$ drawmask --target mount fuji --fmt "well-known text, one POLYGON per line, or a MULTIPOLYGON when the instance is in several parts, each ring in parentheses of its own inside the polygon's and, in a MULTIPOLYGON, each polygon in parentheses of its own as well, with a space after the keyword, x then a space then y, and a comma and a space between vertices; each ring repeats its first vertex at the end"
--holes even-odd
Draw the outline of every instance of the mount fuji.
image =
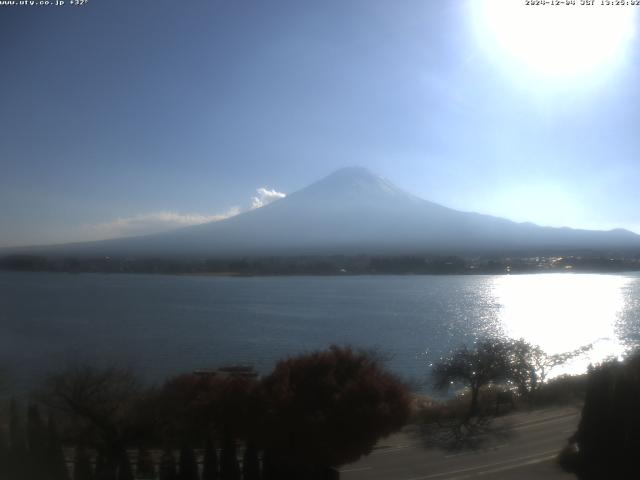
POLYGON ((544 227, 529 223, 519 223, 492 216, 454 210, 412 195, 363 167, 348 167, 337 171, 311 185, 263 207, 248 211, 225 220, 187 227, 160 234, 28 249, 33 253, 60 255, 124 257, 177 256, 264 256, 351 254, 470 254, 515 252, 533 254, 587 251, 603 251, 640 249, 640 236, 623 229, 599 231, 544 227))

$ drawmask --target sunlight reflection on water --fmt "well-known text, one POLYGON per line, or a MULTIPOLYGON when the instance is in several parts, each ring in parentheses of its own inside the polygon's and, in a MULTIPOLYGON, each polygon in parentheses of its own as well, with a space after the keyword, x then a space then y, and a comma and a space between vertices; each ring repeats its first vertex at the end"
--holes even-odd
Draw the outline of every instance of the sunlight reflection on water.
POLYGON ((75 359, 92 362, 127 362, 152 381, 196 369, 237 363, 254 365, 261 374, 268 374, 279 359, 336 344, 368 349, 378 348, 391 357, 388 367, 426 392, 431 390, 429 365, 461 346, 489 336, 506 335, 538 344, 550 353, 562 352, 593 343, 595 349, 566 368, 564 372, 583 372, 587 365, 640 344, 640 272, 625 274, 587 274, 457 275, 306 277, 263 277, 243 278, 92 274, 76 275, 0 272, 0 367, 6 367, 22 385, 28 386, 44 374, 75 359))
POLYGON ((548 353, 559 353, 574 350, 582 346, 593 344, 591 351, 553 372, 554 375, 584 372, 589 363, 597 363, 610 356, 618 357, 624 353, 626 346, 619 340, 616 330, 626 306, 625 289, 632 283, 632 278, 618 275, 588 274, 539 274, 494 277, 492 287, 492 294, 499 307, 498 313, 505 335, 514 338, 524 338, 529 342, 540 346, 548 353))

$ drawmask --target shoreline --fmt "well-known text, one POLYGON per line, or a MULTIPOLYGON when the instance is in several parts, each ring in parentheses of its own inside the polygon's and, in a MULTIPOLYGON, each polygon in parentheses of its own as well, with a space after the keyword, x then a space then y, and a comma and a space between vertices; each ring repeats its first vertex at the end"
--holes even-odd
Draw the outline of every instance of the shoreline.
POLYGON ((536 269, 505 272, 485 271, 443 272, 439 273, 433 272, 332 272, 325 273, 305 272, 262 273, 258 272, 183 272, 139 271, 86 270, 79 271, 67 270, 34 270, 0 269, 1 273, 46 273, 76 275, 88 274, 119 275, 163 275, 181 277, 209 277, 232 278, 251 278, 300 277, 385 277, 383 276, 394 277, 402 276, 406 277, 439 276, 445 277, 454 276, 509 276, 554 274, 571 275, 593 275, 598 274, 607 275, 616 274, 620 275, 640 273, 640 268, 635 269, 617 270, 573 269, 569 270, 563 269, 536 269))

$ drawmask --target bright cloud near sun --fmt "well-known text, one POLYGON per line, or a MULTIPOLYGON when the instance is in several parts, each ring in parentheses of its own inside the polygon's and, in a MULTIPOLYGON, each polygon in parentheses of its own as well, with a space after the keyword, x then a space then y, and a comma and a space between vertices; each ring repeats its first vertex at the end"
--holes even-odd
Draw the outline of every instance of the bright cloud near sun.
POLYGON ((271 190, 265 187, 257 188, 257 196, 252 197, 251 209, 254 209, 262 207, 276 200, 286 197, 286 194, 281 192, 276 191, 275 189, 271 190))
POLYGON ((581 5, 579 0, 573 5, 546 6, 542 5, 526 5, 524 0, 482 0, 470 2, 473 18, 480 41, 495 59, 512 69, 520 69, 546 77, 564 78, 597 73, 622 56, 627 45, 634 36, 635 28, 636 8, 603 6, 599 0, 592 5, 581 5))

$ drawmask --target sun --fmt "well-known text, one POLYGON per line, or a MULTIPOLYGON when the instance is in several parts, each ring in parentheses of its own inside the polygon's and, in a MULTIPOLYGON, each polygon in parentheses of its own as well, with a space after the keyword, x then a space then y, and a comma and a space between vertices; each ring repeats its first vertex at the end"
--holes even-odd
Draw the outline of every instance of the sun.
POLYGON ((620 57, 634 35, 636 8, 629 6, 602 5, 599 0, 590 5, 584 5, 578 0, 575 5, 528 5, 525 0, 471 0, 472 14, 481 41, 492 54, 512 67, 526 70, 543 76, 564 77, 594 73, 612 63, 620 57))

